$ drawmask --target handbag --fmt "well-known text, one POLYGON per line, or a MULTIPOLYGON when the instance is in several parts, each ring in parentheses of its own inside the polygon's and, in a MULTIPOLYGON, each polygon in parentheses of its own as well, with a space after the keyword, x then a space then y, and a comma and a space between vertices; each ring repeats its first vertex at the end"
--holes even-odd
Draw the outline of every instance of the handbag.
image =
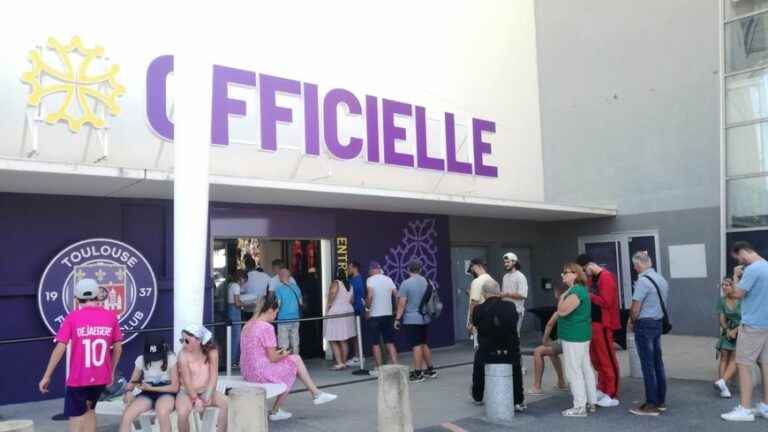
POLYGON ((662 334, 666 334, 670 332, 672 328, 665 305, 664 301, 660 293, 660 290, 656 282, 649 276, 645 275, 644 277, 648 279, 654 286, 658 295, 661 307, 663 312, 662 323, 662 334))

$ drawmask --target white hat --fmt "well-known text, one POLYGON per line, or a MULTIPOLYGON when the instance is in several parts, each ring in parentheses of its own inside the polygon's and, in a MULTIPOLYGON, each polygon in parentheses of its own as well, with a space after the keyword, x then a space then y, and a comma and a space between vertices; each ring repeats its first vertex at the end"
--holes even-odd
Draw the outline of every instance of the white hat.
POLYGON ((518 260, 518 258, 516 254, 512 252, 508 252, 503 255, 503 259, 517 262, 518 260))
POLYGON ((203 345, 207 344, 212 338, 212 333, 208 329, 203 326, 199 324, 189 324, 184 327, 182 331, 187 333, 195 337, 200 340, 203 345))
POLYGON ((95 280, 91 279, 83 279, 78 281, 75 287, 74 294, 77 299, 86 300, 91 300, 96 299, 99 289, 99 285, 95 280))

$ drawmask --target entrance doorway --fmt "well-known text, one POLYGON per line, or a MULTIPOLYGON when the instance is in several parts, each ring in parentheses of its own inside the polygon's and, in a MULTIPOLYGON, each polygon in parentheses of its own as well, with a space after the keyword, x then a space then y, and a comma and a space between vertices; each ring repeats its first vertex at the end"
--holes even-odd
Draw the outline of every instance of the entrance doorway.
MULTIPOLYGON (((218 238, 213 241, 212 259, 213 275, 216 288, 214 292, 214 309, 217 322, 226 320, 227 296, 226 277, 239 269, 245 269, 245 258, 250 255, 259 267, 270 276, 274 276, 271 263, 277 259, 282 260, 288 267, 301 290, 303 304, 302 317, 318 317, 323 315, 324 307, 324 289, 323 278, 330 277, 323 274, 326 257, 321 252, 321 241, 313 239, 279 239, 255 237, 244 237, 240 238, 218 238)), ((322 320, 302 322, 300 326, 300 355, 305 358, 324 357, 322 320)), ((220 347, 226 347, 226 333, 223 327, 217 329, 216 336, 220 347)), ((247 319, 251 314, 243 313, 243 319, 247 319)))
POLYGON ((466 329, 467 315, 469 303, 469 297, 468 292, 472 278, 467 272, 470 261, 474 258, 483 258, 487 263, 488 251, 487 247, 451 247, 451 269, 453 286, 454 312, 454 325, 455 341, 460 341, 470 339, 466 329))

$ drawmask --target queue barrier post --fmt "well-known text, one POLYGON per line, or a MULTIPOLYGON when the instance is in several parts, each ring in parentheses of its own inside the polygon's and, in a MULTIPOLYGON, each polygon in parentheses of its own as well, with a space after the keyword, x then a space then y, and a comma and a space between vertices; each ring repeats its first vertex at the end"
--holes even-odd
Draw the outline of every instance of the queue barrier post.
POLYGON ((232 371, 232 365, 233 361, 232 356, 232 325, 230 324, 226 326, 226 340, 227 350, 226 355, 227 353, 226 373, 227 377, 231 377, 232 371))

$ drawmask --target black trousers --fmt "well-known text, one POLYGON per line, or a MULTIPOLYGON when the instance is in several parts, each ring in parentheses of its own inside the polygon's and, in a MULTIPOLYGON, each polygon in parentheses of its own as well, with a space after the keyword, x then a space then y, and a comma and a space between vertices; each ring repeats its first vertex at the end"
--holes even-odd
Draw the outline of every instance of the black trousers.
POLYGON ((489 353, 479 349, 475 351, 473 368, 472 385, 472 396, 475 401, 481 402, 484 396, 485 366, 488 363, 492 364, 496 363, 509 364, 513 365, 513 393, 515 405, 524 403, 524 397, 522 381, 522 368, 519 355, 515 358, 511 356, 499 356, 494 353, 489 353))

